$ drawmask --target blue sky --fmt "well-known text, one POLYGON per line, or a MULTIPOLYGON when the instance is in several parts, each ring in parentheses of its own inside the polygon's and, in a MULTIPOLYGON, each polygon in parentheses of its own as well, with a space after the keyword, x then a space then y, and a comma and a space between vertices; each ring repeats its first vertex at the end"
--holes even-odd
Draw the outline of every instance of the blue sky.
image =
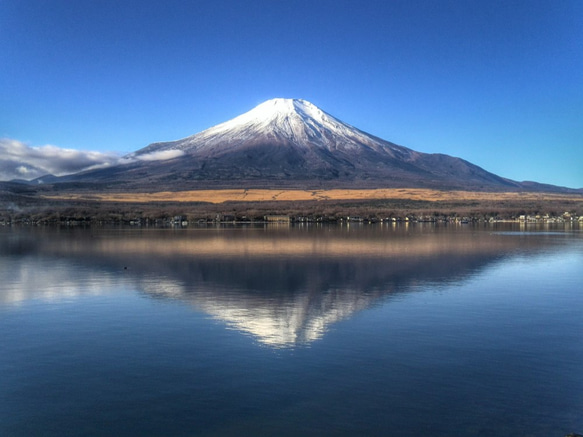
POLYGON ((422 152, 441 153, 461 157, 504 177, 583 188, 583 2, 579 0, 525 1, 437 1, 344 1, 340 0, 280 1, 178 1, 0 0, 0 151, 11 165, 27 160, 28 152, 37 154, 36 166, 43 167, 39 159, 62 159, 61 148, 68 153, 94 151, 95 162, 142 148, 152 142, 179 139, 239 115, 267 99, 281 97, 306 99, 342 120, 379 137, 422 152))

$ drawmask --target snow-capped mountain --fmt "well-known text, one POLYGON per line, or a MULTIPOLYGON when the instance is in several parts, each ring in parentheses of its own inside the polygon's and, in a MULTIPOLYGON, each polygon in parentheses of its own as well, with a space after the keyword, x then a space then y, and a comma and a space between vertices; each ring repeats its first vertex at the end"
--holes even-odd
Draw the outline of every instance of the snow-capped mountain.
POLYGON ((411 187, 479 189, 516 188, 521 184, 497 176, 461 159, 439 154, 424 154, 389 142, 369 134, 341 121, 306 100, 276 98, 265 102, 238 117, 181 140, 152 144, 125 157, 121 164, 107 169, 91 171, 66 178, 69 180, 114 183, 122 183, 127 187, 149 187, 176 189, 194 189, 212 186, 324 188, 343 187, 411 187))
POLYGON ((295 148, 307 150, 318 148, 332 152, 350 150, 354 151, 366 147, 380 152, 415 153, 411 150, 384 142, 345 123, 326 113, 316 106, 306 100, 276 98, 263 103, 248 112, 233 119, 181 140, 167 143, 155 143, 135 153, 136 156, 163 150, 180 150, 191 153, 207 152, 214 154, 240 147, 242 142, 263 140, 273 142, 290 142, 295 148))

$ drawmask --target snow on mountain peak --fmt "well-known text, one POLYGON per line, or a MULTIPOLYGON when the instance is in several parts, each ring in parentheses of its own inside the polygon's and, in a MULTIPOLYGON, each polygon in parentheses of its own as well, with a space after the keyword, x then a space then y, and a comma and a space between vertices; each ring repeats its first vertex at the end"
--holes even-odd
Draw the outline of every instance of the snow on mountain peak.
POLYGON ((336 134, 346 135, 349 131, 353 133, 355 129, 343 123, 306 100, 298 99, 274 98, 264 102, 247 112, 233 119, 208 129, 192 137, 198 141, 213 138, 222 137, 226 142, 243 140, 247 136, 260 134, 273 135, 305 144, 316 136, 321 137, 322 131, 332 131, 336 134))
POLYGON ((307 149, 315 147, 329 150, 361 148, 365 145, 375 148, 380 147, 376 139, 365 133, 337 119, 306 100, 298 99, 274 98, 264 102, 249 111, 230 120, 212 127, 190 137, 169 143, 158 143, 142 149, 141 153, 146 153, 160 149, 172 149, 197 151, 216 149, 227 150, 240 145, 247 141, 267 141, 276 144, 292 143, 297 147, 307 149))
POLYGON ((297 99, 273 98, 262 103, 250 111, 249 112, 259 117, 268 118, 272 116, 297 114, 305 116, 310 116, 314 118, 321 118, 323 112, 316 106, 305 100, 297 99))
POLYGON ((260 104, 251 110, 230 121, 239 121, 244 123, 249 122, 256 122, 263 123, 276 121, 286 117, 298 116, 303 119, 309 118, 313 118, 319 121, 323 121, 324 112, 308 101, 297 99, 274 98, 266 101, 260 104))

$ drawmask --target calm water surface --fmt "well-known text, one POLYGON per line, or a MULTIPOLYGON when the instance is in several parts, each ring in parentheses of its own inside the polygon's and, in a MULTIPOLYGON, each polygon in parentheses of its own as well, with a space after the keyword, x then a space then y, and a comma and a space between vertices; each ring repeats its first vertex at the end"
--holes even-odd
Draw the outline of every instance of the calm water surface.
POLYGON ((92 229, 0 228, 0 436, 403 436, 560 436, 583 429, 583 231, 577 227, 456 226, 410 225, 376 225, 324 227, 278 227, 159 229, 92 229))

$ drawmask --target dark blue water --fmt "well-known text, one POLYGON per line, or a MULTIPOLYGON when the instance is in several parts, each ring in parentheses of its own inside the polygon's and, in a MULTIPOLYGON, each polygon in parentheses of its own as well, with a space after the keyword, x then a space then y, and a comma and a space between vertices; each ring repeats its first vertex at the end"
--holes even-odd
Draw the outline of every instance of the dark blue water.
POLYGON ((5 436, 297 436, 386 435, 411 436, 559 436, 583 430, 583 233, 577 228, 409 226, 368 226, 340 227, 285 227, 166 229, 93 229, 1 228, 0 237, 0 435, 5 436))

